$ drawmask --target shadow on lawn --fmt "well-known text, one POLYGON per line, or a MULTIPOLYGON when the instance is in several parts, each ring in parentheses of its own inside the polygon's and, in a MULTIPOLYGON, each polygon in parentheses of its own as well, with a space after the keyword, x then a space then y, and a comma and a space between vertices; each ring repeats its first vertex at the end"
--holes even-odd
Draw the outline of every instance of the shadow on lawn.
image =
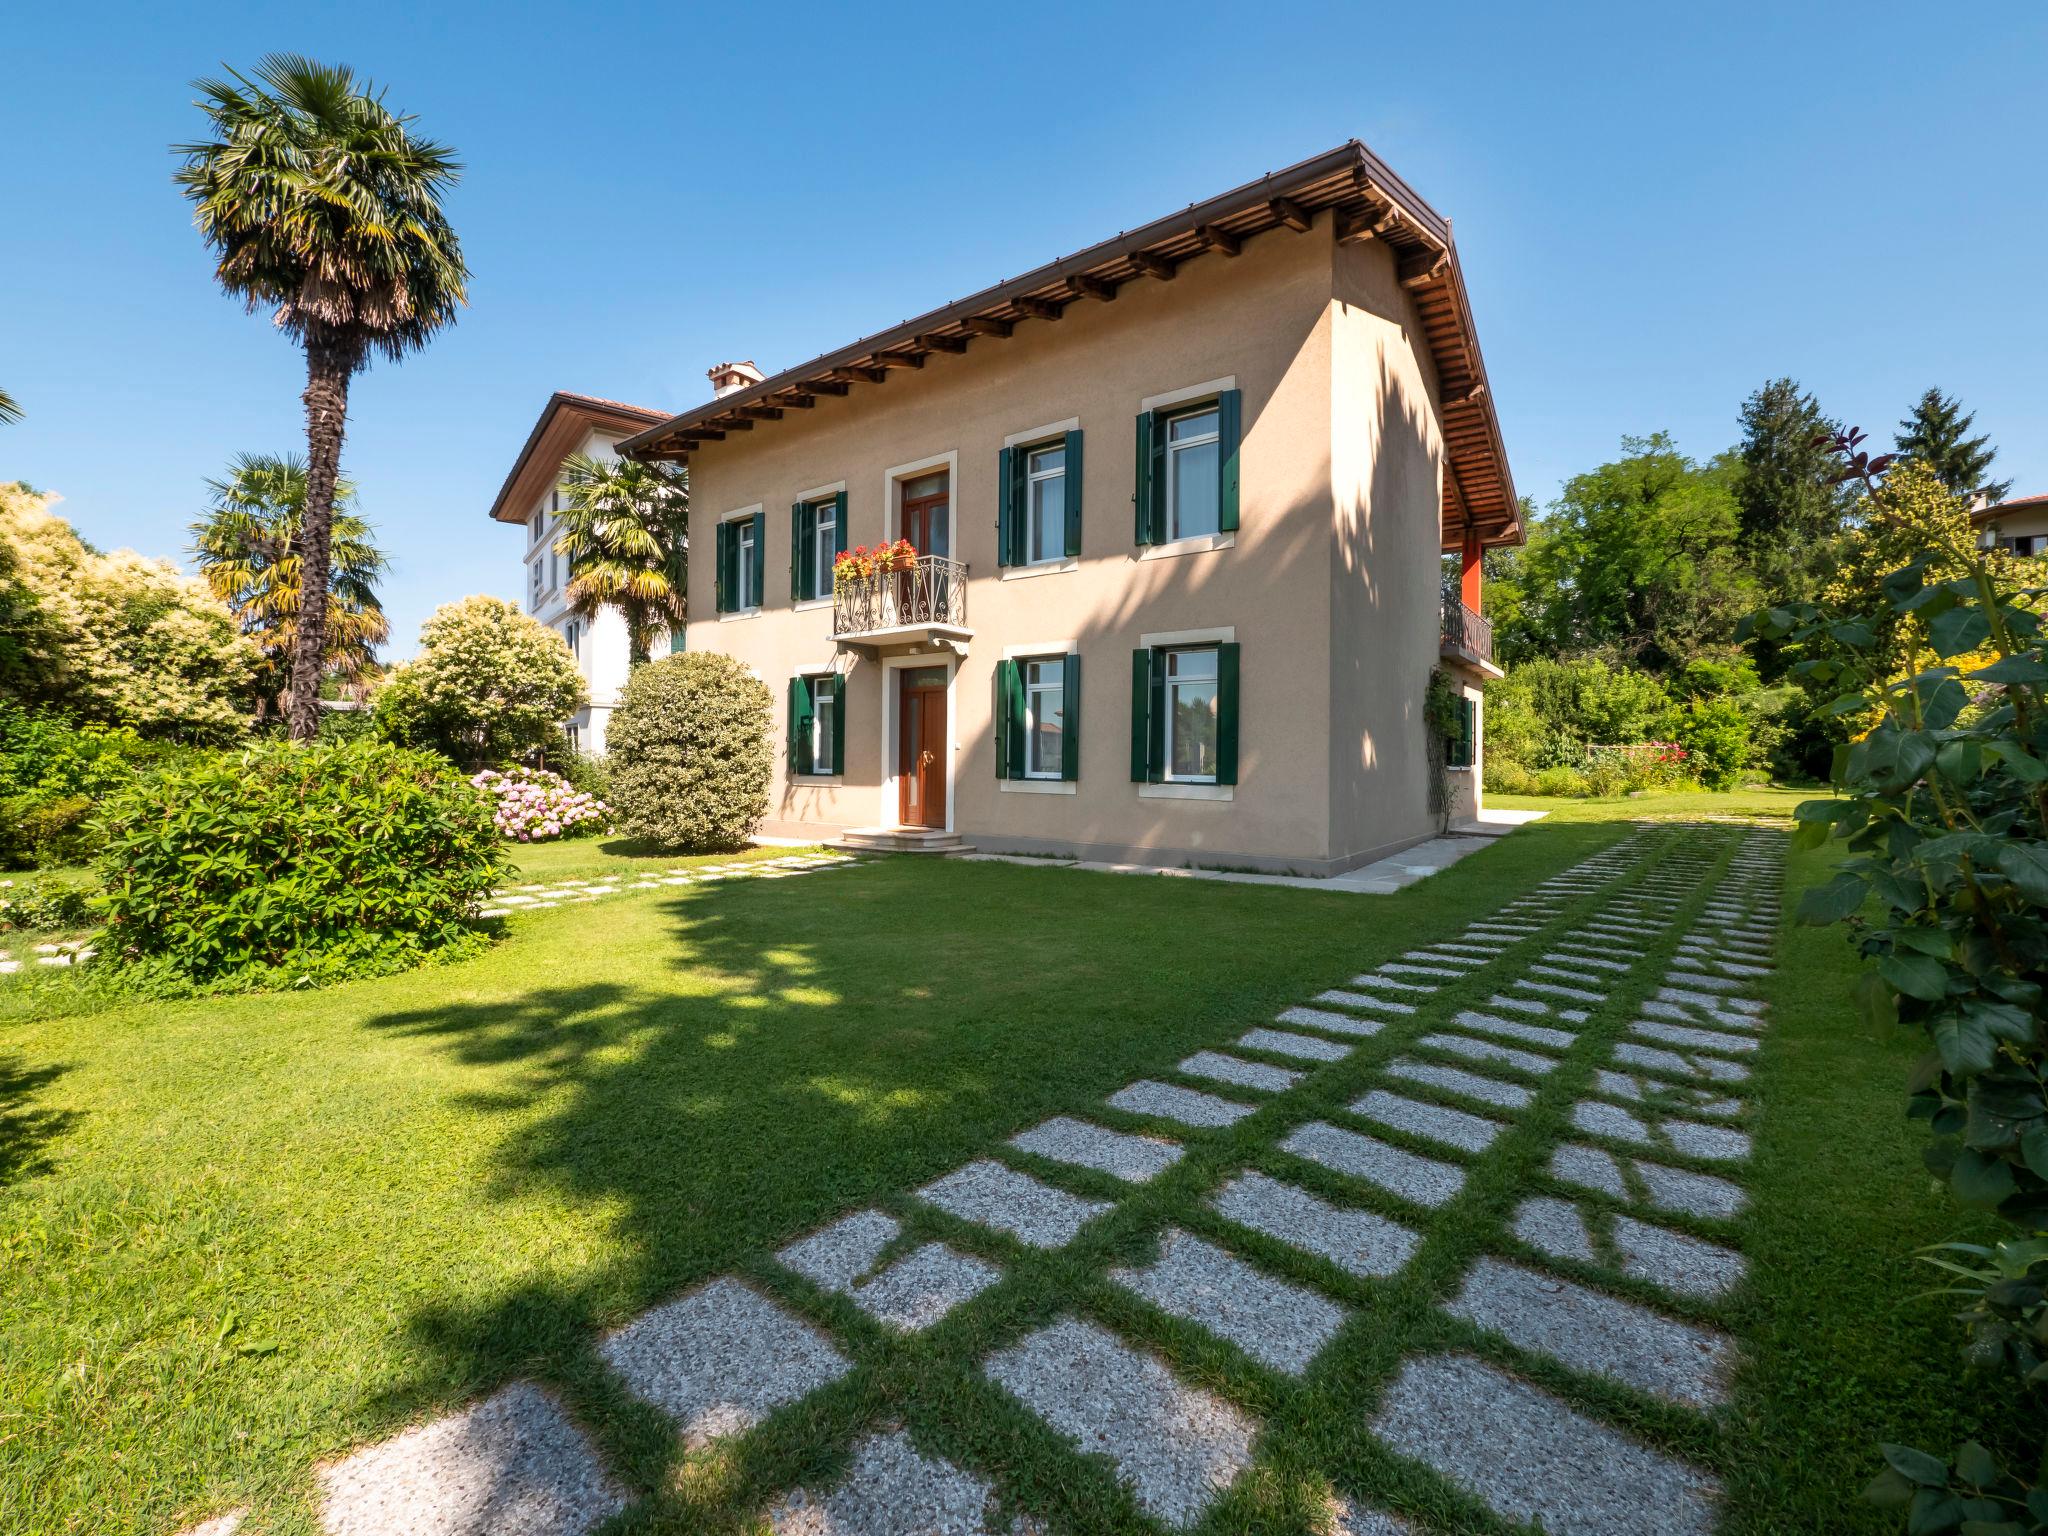
POLYGON ((29 1067, 17 1052, 0 1053, 0 1190, 21 1179, 46 1171, 49 1165, 44 1149, 77 1120, 76 1112, 38 1108, 32 1102, 34 1096, 63 1074, 64 1068, 56 1066, 29 1067))

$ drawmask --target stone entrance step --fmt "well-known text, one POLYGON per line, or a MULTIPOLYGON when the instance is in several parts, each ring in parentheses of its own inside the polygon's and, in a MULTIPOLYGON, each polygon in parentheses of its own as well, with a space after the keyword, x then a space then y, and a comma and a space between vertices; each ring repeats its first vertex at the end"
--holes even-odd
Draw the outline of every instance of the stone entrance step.
POLYGON ((912 827, 870 828, 849 830, 829 846, 865 851, 934 854, 954 854, 974 852, 973 846, 958 833, 912 827))

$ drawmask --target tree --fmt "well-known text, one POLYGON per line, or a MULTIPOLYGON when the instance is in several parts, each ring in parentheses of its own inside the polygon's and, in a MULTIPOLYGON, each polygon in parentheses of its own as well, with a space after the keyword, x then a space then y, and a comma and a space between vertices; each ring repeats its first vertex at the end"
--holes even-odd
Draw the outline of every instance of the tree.
POLYGON ((1974 422, 1974 413, 1963 412, 1960 400, 1931 388, 1924 393, 1909 416, 1900 422, 1895 444, 1899 458, 1924 464, 1952 492, 1967 499, 1981 495, 1987 505, 2002 502, 2011 489, 2012 481, 1991 481, 1986 477, 1998 451, 1989 445, 1988 435, 1966 436, 1974 422))
POLYGON ((631 660, 647 660, 654 636, 674 630, 684 621, 686 584, 687 472, 662 465, 621 458, 604 461, 579 453, 565 461, 561 484, 567 498, 555 549, 569 559, 572 575, 566 594, 572 611, 589 621, 607 606, 619 610, 626 623, 631 660))
POLYGON ((19 421, 23 414, 19 405, 6 390, 0 388, 0 423, 9 423, 19 421))
POLYGON ((273 54, 261 59, 254 76, 195 82, 213 138, 175 147, 187 162, 174 177, 195 206, 195 222, 217 258, 216 279, 251 310, 274 305, 274 323, 304 347, 306 359, 307 487, 302 525, 300 602, 288 693, 293 738, 312 740, 319 722, 318 689, 326 653, 331 526, 351 378, 377 353, 398 362, 452 322, 465 296, 468 271, 439 199, 458 179, 460 167, 448 148, 413 133, 414 117, 393 112, 345 67, 326 66, 295 55, 273 54))
POLYGON ((1812 599, 1831 568, 1835 545, 1855 503, 1853 496, 1841 483, 1826 442, 1840 427, 1821 412, 1816 399, 1787 377, 1768 382, 1744 401, 1740 414, 1743 437, 1737 451, 1743 471, 1734 489, 1740 509, 1740 544, 1764 590, 1773 601, 1812 599))
MULTIPOLYGON (((299 552, 308 488, 306 464, 298 455, 238 455, 225 479, 207 481, 212 503, 204 517, 190 526, 200 573, 214 593, 235 612, 245 632, 263 653, 262 701, 277 701, 289 677, 302 598, 302 563, 299 552)), ((368 524, 348 509, 356 493, 351 481, 336 480, 330 546, 329 605, 322 674, 354 683, 374 664, 373 648, 388 638, 389 628, 375 589, 388 564, 368 524)))
POLYGON ((561 635, 521 612, 515 604, 487 596, 474 596, 439 607, 422 628, 420 656, 392 670, 373 703, 378 730, 401 745, 431 746, 466 769, 499 766, 560 743, 563 721, 587 700, 584 681, 561 635))

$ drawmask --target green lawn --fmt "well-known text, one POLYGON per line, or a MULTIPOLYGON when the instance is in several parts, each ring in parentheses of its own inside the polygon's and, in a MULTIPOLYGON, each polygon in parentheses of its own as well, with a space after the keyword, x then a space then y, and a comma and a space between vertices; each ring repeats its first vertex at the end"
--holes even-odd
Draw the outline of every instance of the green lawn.
MULTIPOLYGON (((737 1530, 780 1488, 829 1480, 860 1427, 901 1418, 928 1449, 995 1475, 1004 1492, 1078 1533, 1148 1529, 1119 1485, 987 1385, 973 1368, 990 1350, 1077 1306, 1263 1420, 1260 1465, 1210 1514, 1209 1531, 1300 1532, 1333 1482, 1454 1530, 1499 1531, 1476 1506, 1377 1448, 1363 1426, 1394 1362, 1422 1342, 1481 1347, 1434 1309, 1518 1196, 1510 1175, 1554 1135, 1560 1100, 1547 1087, 1540 1107, 1396 1280, 1364 1283, 1221 1225, 1201 1200, 1228 1171, 1251 1164, 1366 1205, 1373 1194, 1269 1150, 1287 1124, 1338 1109, 1412 1033, 1397 1025, 1230 1132, 1191 1136, 1183 1163, 1137 1192, 1068 1168, 1034 1171, 1122 1204, 1065 1251, 1036 1253, 907 1201, 907 1192, 1054 1112, 1140 1126, 1101 1107, 1103 1096, 1484 910, 1624 835, 1631 817, 1787 811, 1798 795, 1758 794, 1599 803, 1533 802, 1557 814, 1393 898, 901 858, 794 879, 666 888, 513 917, 496 951, 470 963, 314 993, 201 1000, 0 1029, 0 1531, 158 1533, 240 1502, 259 1506, 255 1531, 310 1533, 313 1464, 525 1375, 555 1384, 644 1503, 621 1531, 737 1530), (600 1331, 705 1278, 739 1273, 831 1330, 859 1368, 733 1448, 683 1460, 657 1416, 626 1399, 592 1353, 600 1331), (1274 1271, 1312 1281, 1360 1314, 1303 1383, 1268 1374, 1202 1332, 1152 1312, 1101 1278, 1170 1223, 1215 1236, 1274 1271), (767 1259, 792 1236, 868 1203, 1003 1266, 1005 1284, 914 1341, 889 1340, 848 1304, 810 1290, 767 1259)), ((1737 1408, 1716 1425, 1547 1378, 1728 1481, 1731 1532, 1887 1529, 1854 1501, 1880 1437, 1938 1445, 1981 1427, 1968 1414, 1949 1324, 1904 1256, 1965 1226, 1918 1168, 1919 1133, 1900 1114, 1911 1039, 1874 1036, 1840 1000, 1851 973, 1839 934, 1788 928, 1759 1081, 1754 1212, 1740 1232, 1754 1278, 1723 1315, 1747 1349, 1737 1408)), ((585 878, 627 857, 595 840, 525 850, 524 879, 585 878)), ((1788 905, 1826 861, 1795 855, 1788 905)), ((1619 1030, 1627 999, 1617 995, 1590 1027, 1619 1030)))

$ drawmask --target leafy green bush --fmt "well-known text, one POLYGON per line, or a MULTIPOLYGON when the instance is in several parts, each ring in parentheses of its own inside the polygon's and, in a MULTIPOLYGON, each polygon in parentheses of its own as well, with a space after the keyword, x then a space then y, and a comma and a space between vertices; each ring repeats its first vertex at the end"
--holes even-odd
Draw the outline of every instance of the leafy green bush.
POLYGON ((1522 663, 1486 688, 1488 752, 1498 752, 1535 768, 1558 762, 1576 764, 1588 744, 1625 744, 1669 737, 1675 705, 1661 682, 1649 673, 1590 657, 1568 660, 1535 660, 1522 663))
POLYGON ((588 697, 575 661, 562 637, 507 602, 486 596, 475 596, 440 606, 422 627, 420 656, 394 669, 372 700, 377 729, 390 742, 434 749, 468 771, 523 760, 562 741, 562 724, 588 697))
POLYGON ((1535 793, 1535 774, 1513 758, 1497 755, 1489 749, 1483 759, 1483 784, 1486 792, 1495 794, 1526 795, 1535 793))
POLYGON ((32 712, 13 705, 0 705, 0 867, 13 868, 78 862, 90 857, 98 845, 90 821, 98 800, 155 767, 187 755, 190 749, 144 738, 132 728, 75 722, 57 714, 32 712))
POLYGON ((100 860, 109 949, 125 960, 162 959, 203 982, 257 974, 323 979, 399 968, 474 936, 468 922, 485 893, 503 876, 489 801, 437 757, 377 742, 303 746, 277 744, 195 760, 115 795, 106 808, 107 843, 100 860))
POLYGON ((91 902, 92 886, 59 876, 19 882, 0 882, 0 930, 41 931, 79 929, 99 921, 91 902))
POLYGON ((767 687, 734 659, 717 653, 689 652, 634 668, 606 730, 613 804, 626 831, 664 849, 731 849, 744 845, 765 813, 772 771, 771 722, 772 697, 767 687))
POLYGON ((1562 766, 1555 766, 1540 770, 1533 776, 1529 793, 1537 795, 1568 797, 1585 797, 1591 793, 1591 787, 1585 775, 1577 770, 1562 766))

